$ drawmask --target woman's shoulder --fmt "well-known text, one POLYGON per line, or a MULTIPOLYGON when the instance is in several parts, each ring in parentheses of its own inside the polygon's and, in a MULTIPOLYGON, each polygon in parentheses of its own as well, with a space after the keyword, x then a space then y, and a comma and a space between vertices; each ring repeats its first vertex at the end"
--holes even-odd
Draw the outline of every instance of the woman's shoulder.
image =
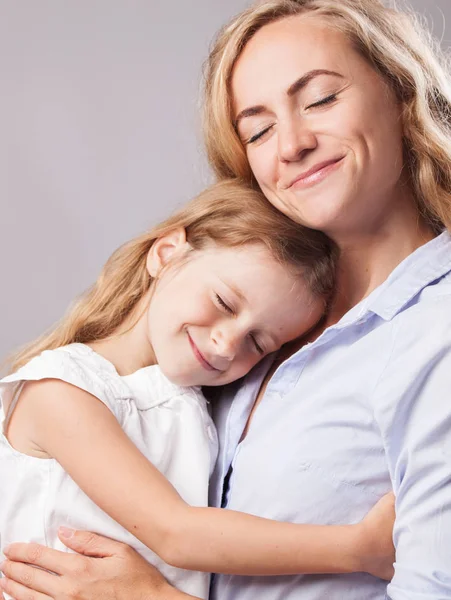
POLYGON ((435 330, 437 328, 443 328, 443 335, 447 331, 451 331, 451 272, 421 289, 417 296, 413 297, 396 316, 394 320, 396 324, 396 328, 401 330, 407 327, 414 330, 418 329, 426 333, 425 327, 435 330))

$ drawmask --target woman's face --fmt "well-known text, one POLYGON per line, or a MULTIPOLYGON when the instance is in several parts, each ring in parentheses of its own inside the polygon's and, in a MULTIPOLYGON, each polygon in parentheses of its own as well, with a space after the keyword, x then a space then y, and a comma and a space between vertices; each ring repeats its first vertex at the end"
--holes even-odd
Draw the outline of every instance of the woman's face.
POLYGON ((263 191, 273 205, 298 222, 323 231, 336 238, 353 231, 380 227, 381 222, 386 221, 392 210, 400 211, 400 179, 402 168, 402 138, 401 109, 393 93, 383 80, 353 48, 345 36, 314 17, 302 15, 287 18, 264 27, 249 41, 237 62, 232 77, 234 116, 252 170, 263 191))

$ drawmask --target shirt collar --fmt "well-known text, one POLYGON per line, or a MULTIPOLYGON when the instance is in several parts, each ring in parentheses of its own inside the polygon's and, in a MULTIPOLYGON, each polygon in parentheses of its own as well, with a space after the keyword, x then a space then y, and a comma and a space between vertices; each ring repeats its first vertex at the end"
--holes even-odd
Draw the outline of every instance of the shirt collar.
POLYGON ((412 253, 396 267, 386 280, 367 297, 349 311, 338 324, 340 328, 349 324, 357 319, 361 319, 369 313, 375 314, 387 321, 391 320, 398 313, 417 295, 427 286, 451 272, 451 235, 448 231, 444 232, 412 253))

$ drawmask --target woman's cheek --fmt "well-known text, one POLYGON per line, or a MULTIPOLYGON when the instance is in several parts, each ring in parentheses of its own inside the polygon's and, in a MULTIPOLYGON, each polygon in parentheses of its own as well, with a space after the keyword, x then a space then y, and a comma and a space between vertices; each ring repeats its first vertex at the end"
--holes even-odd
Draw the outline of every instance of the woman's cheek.
MULTIPOLYGON (((274 187, 276 179, 277 165, 277 148, 273 148, 275 144, 272 138, 266 142, 254 147, 250 147, 247 151, 247 156, 250 167, 260 187, 274 187)), ((277 138, 274 134, 273 139, 277 138)))

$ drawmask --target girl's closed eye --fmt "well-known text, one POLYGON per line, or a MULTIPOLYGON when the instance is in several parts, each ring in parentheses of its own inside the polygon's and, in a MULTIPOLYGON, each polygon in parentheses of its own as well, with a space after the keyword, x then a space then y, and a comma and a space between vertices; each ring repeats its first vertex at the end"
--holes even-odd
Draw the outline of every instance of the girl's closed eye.
POLYGON ((223 298, 216 293, 215 292, 215 296, 217 304, 224 310, 230 314, 234 315, 234 311, 223 299, 223 298))
POLYGON ((250 338, 254 346, 258 353, 262 355, 265 354, 265 350, 259 343, 256 338, 252 333, 250 336, 250 338))

